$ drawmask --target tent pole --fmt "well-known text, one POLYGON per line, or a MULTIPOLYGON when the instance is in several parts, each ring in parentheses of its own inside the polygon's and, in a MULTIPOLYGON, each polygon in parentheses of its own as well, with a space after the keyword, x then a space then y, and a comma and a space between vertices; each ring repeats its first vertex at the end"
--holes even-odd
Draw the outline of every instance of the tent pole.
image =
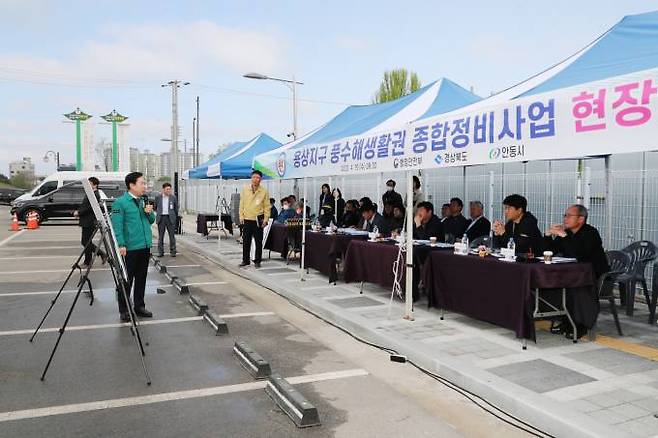
POLYGON ((494 189, 495 185, 494 172, 490 170, 489 175, 489 179, 488 202, 488 215, 490 220, 493 221, 494 219, 494 189))
POLYGON ((612 198, 613 194, 612 187, 612 176, 610 162, 610 156, 608 155, 604 157, 605 173, 605 214, 606 220, 605 241, 605 245, 610 248, 612 244, 612 209, 613 205, 612 198))
POLYGON ((640 237, 639 240, 644 240, 645 236, 645 225, 646 221, 645 214, 646 210, 645 205, 646 179, 647 165, 646 167, 647 153, 642 151, 642 159, 641 182, 640 205, 640 213, 639 217, 640 221, 639 230, 640 237))
POLYGON ((585 177, 584 180, 583 206, 588 209, 590 208, 591 188, 591 169, 588 165, 584 170, 585 177))
POLYGON ((304 281, 305 265, 305 252, 306 230, 305 226, 307 218, 307 207, 308 203, 307 196, 307 179, 305 176, 303 179, 303 192, 304 202, 302 206, 303 207, 302 236, 301 266, 300 281, 304 281))
POLYGON ((462 191, 463 201, 467 203, 468 205, 467 186, 467 173, 466 166, 462 166, 462 191))
POLYGON ((406 222, 406 272, 405 295, 405 306, 404 319, 414 321, 413 310, 413 225, 413 174, 410 169, 407 173, 407 191, 406 222))
MULTIPOLYGON (((383 184, 383 172, 378 172, 377 175, 377 185, 376 183, 377 191, 377 197, 375 201, 374 202, 378 204, 382 198, 381 192, 381 188, 383 184)), ((377 209, 383 212, 383 203, 382 201, 381 209, 377 209)))

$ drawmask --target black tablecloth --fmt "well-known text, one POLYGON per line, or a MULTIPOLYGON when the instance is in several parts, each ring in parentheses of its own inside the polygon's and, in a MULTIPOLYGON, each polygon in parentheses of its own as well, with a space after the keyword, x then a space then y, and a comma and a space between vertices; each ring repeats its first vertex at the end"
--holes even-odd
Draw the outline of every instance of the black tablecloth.
MULTIPOLYGON (((220 219, 219 215, 215 213, 199 213, 197 216, 197 232, 205 236, 209 234, 208 226, 208 222, 213 222, 217 223, 220 219)), ((232 220, 230 215, 226 214, 221 214, 221 220, 224 224, 225 229, 231 234, 233 234, 233 225, 232 220)))
POLYGON ((273 223, 269 231, 268 237, 266 242, 264 248, 268 250, 280 253, 284 258, 287 254, 288 250, 288 229, 286 225, 278 222, 273 222, 273 223))
POLYGON ((344 258, 346 252, 349 244, 353 239, 363 240, 368 238, 366 236, 343 234, 328 234, 321 232, 306 231, 305 267, 313 268, 330 277, 328 282, 335 282, 337 278, 337 271, 336 262, 338 258, 344 258))
MULTIPOLYGON (((371 242, 364 240, 352 240, 349 244, 345 255, 344 272, 344 280, 346 283, 355 282, 365 282, 377 284, 385 288, 392 288, 394 280, 393 265, 397 259, 399 251, 399 247, 392 242, 371 242)), ((403 252, 400 261, 400 268, 402 272, 402 278, 401 283, 403 290, 405 285, 405 256, 403 252)))
POLYGON ((532 315, 534 300, 531 289, 569 288, 567 295, 580 294, 576 308, 569 311, 577 323, 583 323, 594 310, 585 307, 590 303, 598 309, 598 300, 592 300, 594 280, 591 265, 582 263, 556 264, 503 262, 492 257, 462 256, 446 252, 432 251, 423 271, 423 278, 430 305, 457 312, 513 330, 518 338, 535 339, 535 330, 532 315))

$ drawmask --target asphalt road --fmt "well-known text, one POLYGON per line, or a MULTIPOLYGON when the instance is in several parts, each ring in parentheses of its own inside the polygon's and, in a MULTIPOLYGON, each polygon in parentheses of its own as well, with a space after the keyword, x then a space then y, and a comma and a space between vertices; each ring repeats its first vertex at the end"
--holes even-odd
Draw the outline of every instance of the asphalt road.
POLYGON ((167 277, 150 268, 146 302, 155 317, 139 327, 147 344, 145 360, 154 384, 147 387, 134 340, 128 327, 120 326, 112 278, 108 267, 96 265, 91 276, 95 298, 92 306, 86 293, 81 295, 44 382, 39 379, 71 303, 79 274, 75 272, 33 343, 27 342, 80 252, 78 226, 47 224, 34 231, 10 232, 8 209, 0 206, 0 437, 146 437, 298 437, 389 437, 526 436, 477 407, 473 403, 406 364, 391 363, 386 353, 365 345, 257 285, 227 272, 180 245, 178 258, 163 258, 170 270, 196 284, 193 291, 204 298, 215 312, 226 317, 230 335, 216 336, 183 296, 170 286, 165 294, 156 294, 156 287, 169 284, 167 277), (296 383, 296 388, 318 408, 322 426, 299 430, 263 390, 264 383, 255 381, 231 354, 235 340, 247 341, 279 373, 296 383))

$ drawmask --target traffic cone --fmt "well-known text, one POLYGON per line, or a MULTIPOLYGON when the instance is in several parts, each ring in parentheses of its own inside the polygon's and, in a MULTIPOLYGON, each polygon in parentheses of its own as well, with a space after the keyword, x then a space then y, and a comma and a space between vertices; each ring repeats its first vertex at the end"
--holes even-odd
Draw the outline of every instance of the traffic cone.
POLYGON ((14 212, 11 226, 10 231, 19 231, 20 229, 17 214, 15 213, 14 212))
POLYGON ((37 212, 31 212, 28 217, 27 222, 27 229, 30 230, 34 230, 38 228, 37 212))

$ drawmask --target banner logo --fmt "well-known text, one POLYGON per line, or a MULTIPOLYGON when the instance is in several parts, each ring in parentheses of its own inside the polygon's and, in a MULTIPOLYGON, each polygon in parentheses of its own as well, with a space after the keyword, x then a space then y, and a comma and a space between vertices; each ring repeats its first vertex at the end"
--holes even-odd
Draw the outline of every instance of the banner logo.
POLYGON ((276 167, 277 173, 279 177, 283 177, 285 176, 286 168, 286 156, 285 152, 282 152, 279 156, 276 162, 276 167))

